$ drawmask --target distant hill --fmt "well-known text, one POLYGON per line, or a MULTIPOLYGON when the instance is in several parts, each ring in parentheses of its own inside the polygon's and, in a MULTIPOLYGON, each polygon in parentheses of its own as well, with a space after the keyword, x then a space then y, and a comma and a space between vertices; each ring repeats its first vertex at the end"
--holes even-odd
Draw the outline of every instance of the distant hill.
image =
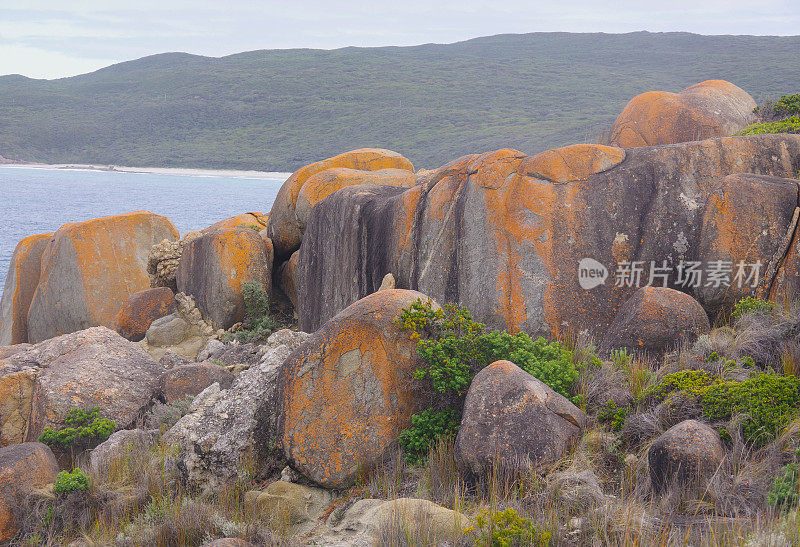
POLYGON ((418 167, 432 168, 463 154, 508 147, 531 153, 566 144, 597 139, 631 97, 643 91, 657 89, 676 91, 710 77, 728 80, 750 92, 756 100, 800 90, 800 37, 706 36, 689 34, 641 32, 626 34, 542 33, 485 37, 454 44, 327 50, 262 50, 215 59, 173 52, 114 65, 83 76, 47 81, 14 76, 0 77, 0 155, 30 161, 291 171, 304 164, 358 147, 386 147, 405 154, 418 167))

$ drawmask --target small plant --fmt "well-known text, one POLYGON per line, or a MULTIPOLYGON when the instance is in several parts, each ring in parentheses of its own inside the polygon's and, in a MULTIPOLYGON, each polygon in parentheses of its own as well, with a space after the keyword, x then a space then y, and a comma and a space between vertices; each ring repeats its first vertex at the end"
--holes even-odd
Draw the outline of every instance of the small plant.
POLYGON ((615 401, 609 400, 603 409, 598 413, 597 418, 601 423, 608 423, 614 431, 621 431, 622 428, 628 415, 632 410, 630 406, 624 407, 618 407, 615 401))
POLYGON ((70 409, 63 422, 67 427, 57 430, 46 426, 38 441, 45 443, 52 448, 70 449, 71 451, 88 449, 106 440, 116 429, 116 422, 99 416, 100 408, 96 407, 88 411, 78 408, 70 409))
POLYGON ((57 475, 53 488, 54 495, 65 496, 73 492, 86 491, 89 489, 89 477, 80 469, 75 468, 72 472, 62 471, 57 475))
POLYGON ((234 337, 241 342, 260 341, 265 339, 277 328, 277 322, 270 314, 270 300, 269 295, 262 285, 256 282, 249 281, 242 284, 242 292, 245 308, 245 318, 243 324, 243 328, 235 333, 230 333, 225 337, 229 340, 234 337))
POLYGON ((406 459, 409 463, 418 465, 424 462, 431 448, 438 439, 455 435, 459 426, 459 416, 452 408, 436 412, 432 409, 427 409, 420 413, 412 415, 412 426, 400 432, 399 441, 401 446, 404 450, 406 459))
POLYGON ((776 477, 770 490, 767 498, 768 504, 783 512, 788 512, 797 506, 800 489, 800 476, 798 473, 798 462, 792 462, 782 467, 776 477))
POLYGON ((753 313, 759 313, 766 314, 773 313, 774 309, 774 305, 772 302, 756 297, 745 297, 735 304, 731 317, 733 321, 736 321, 745 315, 753 313))
POLYGON ((616 367, 621 369, 625 367, 629 362, 631 360, 631 356, 628 354, 626 349, 622 348, 611 352, 611 358, 612 362, 616 367))
POLYGON ((509 547, 517 545, 526 545, 543 547, 551 544, 551 532, 541 530, 532 523, 530 519, 521 517, 514 508, 508 508, 503 511, 481 511, 476 517, 474 526, 465 531, 476 534, 475 545, 482 547, 509 547))

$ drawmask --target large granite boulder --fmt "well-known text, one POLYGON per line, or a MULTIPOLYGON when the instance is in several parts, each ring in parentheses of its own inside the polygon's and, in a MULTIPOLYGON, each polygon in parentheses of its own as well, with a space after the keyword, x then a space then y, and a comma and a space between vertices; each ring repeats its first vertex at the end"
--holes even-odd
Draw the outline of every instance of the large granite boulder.
POLYGON ((269 216, 259 212, 249 212, 231 217, 217 222, 203 229, 201 233, 210 233, 221 229, 242 228, 248 228, 258 232, 266 228, 269 216))
MULTIPOLYGON (((339 313, 299 348, 281 367, 277 382, 276 409, 264 415, 277 417, 277 441, 292 467, 323 487, 342 488, 349 486, 356 480, 358 472, 374 466, 396 449, 399 432, 410 425, 411 415, 421 402, 419 383, 411 376, 417 367, 416 342, 394 322, 402 310, 418 299, 427 297, 415 291, 385 290, 365 297, 339 313)), ((259 430, 269 433, 272 423, 260 423, 259 430)))
MULTIPOLYGON (((760 191, 749 191, 754 197, 781 188, 780 195, 759 201, 735 198, 724 178, 737 173, 792 178, 800 168, 800 135, 759 135, 620 150, 596 145, 569 147, 531 157, 512 149, 464 157, 420 177, 420 184, 409 189, 381 186, 357 186, 336 191, 314 207, 306 227, 296 269, 297 314, 300 328, 312 332, 344 308, 376 290, 387 273, 393 273, 398 287, 418 290, 441 302, 452 302, 468 307, 476 318, 492 327, 544 334, 586 330, 600 336, 605 333, 623 303, 654 277, 652 285, 661 286, 660 268, 667 268, 666 286, 694 296, 702 303, 725 299, 726 286, 694 286, 678 275, 681 263, 700 262, 703 270, 720 257, 720 247, 701 243, 704 234, 717 238, 717 215, 705 213, 721 200, 731 199, 742 225, 736 234, 748 234, 771 225, 768 234, 793 233, 792 213, 797 203, 790 188, 795 181, 776 183, 763 177, 747 178, 760 191)), ((746 253, 734 244, 732 255, 763 263, 762 276, 743 292, 748 295, 769 289, 777 272, 793 283, 792 271, 800 270, 800 242, 792 242, 793 270, 786 270, 784 237, 763 237, 746 253)))
POLYGON ((748 93, 731 83, 723 80, 709 80, 691 86, 678 93, 651 91, 636 96, 625 106, 612 127, 609 141, 612 145, 627 148, 685 142, 732 135, 754 121, 755 117, 753 113, 756 103, 748 93))
POLYGON ((210 363, 193 363, 175 367, 163 373, 159 380, 158 394, 167 405, 183 400, 188 396, 194 397, 214 383, 218 383, 221 389, 226 390, 231 387, 235 376, 224 367, 210 363))
POLYGON ((142 349, 105 327, 95 327, 50 339, 0 361, 0 384, 8 387, 8 397, 0 407, 0 431, 3 435, 2 445, 37 439, 45 427, 61 428, 67 412, 76 407, 87 409, 99 406, 101 416, 115 421, 119 428, 129 427, 146 409, 152 400, 162 368, 142 349))
POLYGON ((271 243, 267 242, 254 230, 243 228, 230 228, 207 233, 189 242, 183 250, 177 275, 177 286, 179 291, 193 297, 204 318, 209 319, 216 328, 227 329, 244 318, 245 309, 242 289, 245 282, 255 282, 266 290, 270 289, 273 257, 271 243))
POLYGON ((59 470, 56 459, 49 447, 42 443, 36 442, 31 442, 0 448, 0 542, 9 541, 18 532, 20 519, 25 516, 22 512, 22 505, 26 494, 32 490, 54 482, 59 470))
POLYGON ((139 429, 128 429, 115 432, 90 452, 89 465, 94 476, 103 476, 107 477, 109 472, 126 459, 131 459, 142 455, 155 445, 155 438, 150 432, 139 429))
POLYGON ((308 165, 298 170, 284 183, 274 201, 267 226, 267 234, 275 246, 276 256, 285 259, 300 246, 303 234, 311 209, 320 201, 336 190, 353 185, 370 184, 406 187, 411 186, 415 183, 413 166, 409 160, 394 151, 380 149, 358 149, 328 159, 308 165))
POLYGON ((37 234, 22 239, 17 245, 11 258, 7 275, 0 300, 0 346, 14 345, 28 342, 27 322, 30 305, 39 282, 43 254, 48 245, 53 234, 37 234))
POLYGON ((702 334, 707 333, 710 329, 709 319, 703 308, 694 298, 677 290, 660 287, 643 287, 636 292, 621 308, 610 327, 601 348, 604 354, 616 349, 625 349, 635 353, 642 352, 652 355, 660 355, 675 348, 683 342, 691 344, 702 334))
POLYGON ((462 419, 454 448, 457 466, 466 475, 472 477, 485 475, 496 468, 509 472, 521 472, 533 469, 543 469, 567 455, 587 424, 585 414, 567 399, 510 361, 498 361, 481 370, 474 378, 466 395, 462 419))
POLYGON ((150 282, 147 272, 148 255, 155 244, 165 239, 176 240, 179 233, 167 218, 147 212, 140 211, 65 225, 56 231, 42 258, 41 276, 28 313, 28 339, 34 343, 94 326, 114 327, 115 316, 132 293, 149 288, 150 282))
POLYGON ((129 340, 136 342, 142 340, 153 322, 176 311, 176 304, 173 291, 167 287, 156 287, 133 293, 123 305, 116 317, 114 328, 120 335, 129 340))
POLYGON ((669 429, 654 441, 648 450, 648 463, 652 487, 658 493, 672 485, 704 487, 708 480, 717 472, 725 453, 725 449, 718 433, 707 424, 693 420, 686 420, 669 429))
MULTIPOLYGON (((278 369, 289 356, 294 351, 308 338, 309 334, 283 329, 272 334, 265 344, 263 356, 259 364, 251 367, 238 375, 229 389, 224 389, 216 382, 197 395, 192 403, 188 414, 181 418, 165 435, 165 440, 181 446, 181 460, 191 485, 212 489, 241 473, 244 458, 250 457, 267 459, 272 448, 257 424, 257 412, 260 407, 273 408, 278 369), (254 455, 254 447, 264 453, 254 455)), ((258 420, 268 428, 274 428, 275 416, 266 410, 258 420)))

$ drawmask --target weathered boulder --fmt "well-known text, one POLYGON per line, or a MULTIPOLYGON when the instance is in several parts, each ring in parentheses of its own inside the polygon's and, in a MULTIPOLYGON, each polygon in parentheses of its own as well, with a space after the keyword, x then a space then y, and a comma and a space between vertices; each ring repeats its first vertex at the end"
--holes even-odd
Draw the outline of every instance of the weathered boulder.
POLYGON ((454 449, 458 468, 467 476, 483 476, 496 466, 504 471, 515 472, 544 468, 567 455, 575 441, 579 439, 586 422, 586 415, 568 400, 537 379, 509 361, 497 361, 482 370, 474 377, 466 396, 462 418, 454 449))
POLYGON ((214 383, 218 383, 221 389, 225 390, 231 387, 234 377, 225 367, 209 363, 192 363, 194 364, 179 365, 163 373, 159 380, 158 393, 165 403, 170 404, 184 399, 188 396, 195 396, 214 383))
POLYGON ((177 314, 170 314, 153 321, 146 332, 146 339, 149 346, 164 347, 176 346, 185 340, 189 334, 191 327, 189 323, 177 314))
POLYGON ((143 339, 151 324, 156 320, 172 313, 176 310, 176 304, 174 294, 169 287, 159 287, 146 289, 132 294, 123 305, 116 317, 114 326, 116 331, 125 338, 135 342, 143 339))
POLYGON ((272 525, 293 525, 310 520, 321 515, 330 502, 332 497, 330 492, 323 489, 281 481, 277 481, 270 484, 262 491, 250 491, 245 493, 245 502, 255 513, 264 515, 274 520, 272 525))
POLYGON ((193 297, 204 318, 209 319, 216 328, 226 329, 243 319, 245 310, 242 289, 244 282, 255 282, 267 291, 271 285, 272 257, 271 249, 255 230, 234 228, 211 232, 193 240, 183 250, 177 275, 177 284, 179 291, 193 297))
POLYGON ((609 329, 601 348, 603 354, 620 348, 636 352, 642 352, 654 355, 660 355, 675 348, 683 342, 694 343, 700 335, 710 331, 709 319, 703 308, 694 298, 677 290, 660 287, 643 287, 636 292, 620 309, 609 329))
POLYGON ((14 345, 28 342, 27 322, 30 305, 39 282, 43 252, 49 244, 53 234, 37 234, 22 239, 17 245, 11 258, 0 302, 0 346, 14 345))
POLYGON ((4 438, 4 444, 37 439, 45 427, 62 427, 65 415, 74 407, 87 409, 98 406, 103 417, 114 420, 119 428, 129 427, 149 404, 155 391, 162 368, 145 352, 106 327, 94 327, 89 329, 50 339, 0 361, 0 371, 6 372, 1 383, 18 388, 10 391, 9 398, 4 401, 0 415, 0 432, 14 432, 14 437, 4 438))
POLYGON ((674 483, 686 486, 696 486, 702 488, 717 470, 725 454, 724 446, 717 432, 709 425, 693 420, 685 420, 666 431, 652 443, 648 451, 649 470, 652 487, 658 493, 674 483))
POLYGON ((412 162, 395 152, 381 149, 359 149, 308 165, 295 172, 282 186, 273 204, 267 227, 267 233, 275 246, 276 257, 285 258, 299 248, 310 210, 321 200, 331 193, 341 188, 361 184, 370 184, 411 187, 415 182, 412 162))
MULTIPOLYGON (((256 427, 256 411, 261 404, 270 409, 274 404, 275 384, 279 368, 287 358, 310 335, 285 329, 272 334, 266 342, 264 354, 260 363, 240 373, 229 389, 223 390, 216 382, 196 396, 187 415, 180 419, 165 435, 165 441, 180 444, 182 464, 188 474, 188 480, 192 485, 212 488, 236 476, 241 470, 242 459, 252 452, 255 443, 264 450, 263 458, 268 457, 269 445, 264 442, 257 443, 256 439, 265 436, 256 427)), ((274 422, 275 415, 265 415, 259 419, 268 425, 274 422)))
POLYGON ((96 326, 113 328, 116 315, 131 294, 149 287, 147 268, 148 256, 153 245, 164 239, 177 240, 178 232, 167 218, 147 212, 141 211, 64 225, 56 231, 42 258, 41 276, 28 313, 28 337, 30 342, 39 342, 46 339, 96 326))
POLYGON ((150 286, 154 288, 157 287, 167 287, 178 293, 176 278, 180 260, 183 250, 188 244, 192 240, 203 235, 200 231, 193 230, 186 233, 180 241, 164 240, 153 246, 150 251, 148 256, 147 271, 150 278, 150 286))
MULTIPOLYGON (((592 153, 576 154, 572 146, 532 158, 518 151, 504 150, 461 158, 421 178, 421 184, 408 189, 374 186, 349 187, 333 193, 312 209, 299 252, 296 277, 297 312, 300 329, 313 331, 350 304, 376 290, 387 272, 393 274, 398 286, 420 291, 440 302, 453 302, 467 307, 478 320, 492 327, 543 334, 586 330, 597 335, 604 335, 623 303, 665 266, 667 287, 695 295, 695 288, 677 276, 680 263, 701 262, 704 268, 718 256, 700 243, 709 204, 720 196, 719 187, 726 176, 739 173, 791 177, 800 169, 800 135, 762 135, 749 137, 731 137, 661 146, 632 148, 624 152, 595 145, 592 153), (599 285, 586 284, 585 269, 605 277, 599 285), (586 259, 594 260, 586 268, 578 266, 586 259)), ((782 238, 763 237, 747 258, 769 263, 782 249, 782 238)), ((766 205, 747 201, 736 218, 749 219, 741 233, 765 227, 761 215, 766 205)), ((772 233, 790 232, 791 224, 782 213, 769 217, 777 219, 772 233)), ((701 301, 714 301, 726 287, 703 287, 701 301)), ((753 292, 768 289, 774 276, 762 276, 753 292)), ((773 184, 754 176, 751 183, 771 188, 773 184)), ((663 284, 656 274, 652 285, 663 284)), ((796 207, 790 198, 785 207, 796 207)))
POLYGON ((635 96, 625 107, 612 127, 609 141, 612 145, 627 148, 685 142, 732 135, 754 121, 755 102, 749 94, 735 85, 723 80, 708 80, 689 87, 678 93, 652 91, 635 96))
MULTIPOLYGON (((403 308, 426 296, 414 291, 386 290, 367 296, 342 311, 300 347, 281 367, 277 381, 276 410, 264 412, 268 416, 277 416, 277 440, 292 467, 323 487, 342 488, 353 484, 359 470, 369 469, 395 449, 399 433, 410 424, 410 418, 420 402, 419 386, 411 375, 417 367, 416 342, 394 323, 403 308)), ((260 431, 270 432, 271 423, 260 423, 260 431)))
POLYGON ((231 217, 217 222, 202 230, 203 234, 223 229, 240 228, 247 228, 259 232, 266 227, 269 216, 259 212, 249 212, 231 217))
POLYGON ((31 442, 0 448, 0 542, 5 542, 11 539, 19 529, 19 519, 25 516, 21 513, 23 498, 27 492, 54 482, 59 470, 55 457, 47 445, 37 442, 31 442))
POLYGON ((155 444, 155 439, 150 432, 139 429, 119 430, 91 451, 89 461, 90 468, 95 476, 103 476, 126 458, 133 458, 145 452, 155 444))
POLYGON ((289 299, 293 306, 296 308, 298 304, 297 297, 297 267, 299 259, 299 251, 294 251, 288 260, 282 263, 278 271, 278 275, 279 287, 289 299))

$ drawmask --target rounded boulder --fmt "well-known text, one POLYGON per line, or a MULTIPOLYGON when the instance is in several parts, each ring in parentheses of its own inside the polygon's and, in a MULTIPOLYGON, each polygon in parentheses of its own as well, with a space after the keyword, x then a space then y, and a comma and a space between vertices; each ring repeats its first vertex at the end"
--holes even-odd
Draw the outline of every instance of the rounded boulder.
POLYGON ((245 309, 242 291, 245 283, 254 282, 266 290, 270 289, 272 265, 272 247, 254 229, 230 228, 207 233, 189 242, 182 253, 177 274, 177 286, 179 291, 193 297, 204 318, 210 320, 216 328, 227 329, 244 318, 245 309))
POLYGON ((176 305, 174 294, 169 287, 157 287, 134 293, 123 305, 115 320, 115 330, 122 336, 131 341, 137 342, 143 339, 151 324, 156 320, 172 313, 176 310, 176 305))
POLYGON ((615 349, 623 349, 655 355, 660 355, 676 347, 682 342, 693 343, 700 335, 710 330, 710 323, 705 310, 694 298, 677 290, 660 287, 643 287, 635 292, 621 307, 607 333, 600 350, 605 354, 615 349))
POLYGON ((0 302, 0 346, 14 345, 28 342, 28 332, 27 328, 28 314, 34 294, 39 282, 43 254, 48 245, 53 234, 49 233, 29 236, 21 240, 17 245, 11 258, 7 275, 0 302))
POLYGON ((685 420, 666 431, 652 443, 648 451, 648 460, 651 483, 654 490, 659 493, 673 484, 692 485, 702 488, 717 470, 725 454, 724 446, 718 433, 707 424, 693 420, 685 420))
POLYGON ((397 289, 374 293, 356 302, 338 314, 312 336, 285 361, 278 374, 275 410, 260 412, 265 416, 277 416, 276 437, 292 467, 323 487, 342 488, 352 485, 360 471, 371 468, 396 449, 399 433, 408 426, 421 398, 417 381, 413 380, 413 372, 418 366, 415 341, 394 322, 402 310, 418 299, 428 299, 422 293, 397 289))

